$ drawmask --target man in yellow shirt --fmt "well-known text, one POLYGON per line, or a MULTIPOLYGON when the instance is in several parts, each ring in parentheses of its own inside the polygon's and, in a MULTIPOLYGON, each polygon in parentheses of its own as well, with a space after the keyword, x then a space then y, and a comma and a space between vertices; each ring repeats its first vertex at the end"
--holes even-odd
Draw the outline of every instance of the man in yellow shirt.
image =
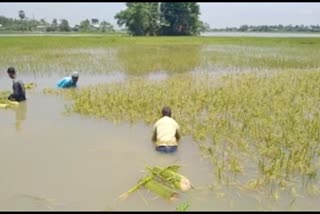
POLYGON ((179 132, 180 128, 177 122, 172 118, 171 117, 171 109, 168 107, 164 107, 162 110, 162 118, 161 118, 156 122, 154 126, 153 131, 152 141, 155 142, 157 152, 158 151, 167 153, 174 152, 177 150, 178 142, 179 141, 181 137, 179 132))

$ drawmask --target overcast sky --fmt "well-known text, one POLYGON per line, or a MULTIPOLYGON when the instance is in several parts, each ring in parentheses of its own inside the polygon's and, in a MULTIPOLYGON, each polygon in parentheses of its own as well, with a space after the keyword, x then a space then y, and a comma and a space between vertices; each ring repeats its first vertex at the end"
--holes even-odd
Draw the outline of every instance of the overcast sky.
MULTIPOLYGON (((200 19, 209 24, 211 28, 230 27, 238 27, 243 24, 254 25, 272 25, 276 24, 289 25, 289 24, 296 25, 304 24, 305 25, 313 25, 320 24, 320 3, 315 2, 311 3, 279 3, 275 2, 271 3, 253 3, 249 2, 245 3, 232 3, 228 2, 224 3, 208 2, 210 3, 199 3, 201 14, 200 19)), ((28 18, 32 18, 39 19, 44 18, 46 21, 51 23, 53 18, 62 19, 67 19, 72 27, 85 19, 98 18, 100 21, 105 20, 117 27, 114 15, 120 11, 126 8, 125 3, 118 2, 92 3, 19 3, 4 3, 0 2, 0 15, 13 18, 18 18, 18 10, 24 10, 28 18)))

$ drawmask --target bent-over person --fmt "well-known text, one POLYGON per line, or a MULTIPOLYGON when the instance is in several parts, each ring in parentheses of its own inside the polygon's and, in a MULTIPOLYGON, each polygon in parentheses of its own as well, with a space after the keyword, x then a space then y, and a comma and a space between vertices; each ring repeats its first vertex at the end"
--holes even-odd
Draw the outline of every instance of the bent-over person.
POLYGON ((12 89, 13 87, 13 92, 8 98, 9 100, 14 101, 21 102, 26 100, 26 96, 24 84, 21 80, 16 80, 16 71, 14 67, 9 67, 7 70, 7 72, 9 76, 13 81, 13 84, 12 89))
POLYGON ((171 109, 168 107, 164 107, 162 110, 162 117, 154 124, 153 131, 152 141, 155 143, 156 149, 157 151, 162 152, 168 153, 175 152, 177 149, 178 145, 178 141, 179 141, 181 137, 179 132, 180 128, 178 123, 171 117, 171 109))

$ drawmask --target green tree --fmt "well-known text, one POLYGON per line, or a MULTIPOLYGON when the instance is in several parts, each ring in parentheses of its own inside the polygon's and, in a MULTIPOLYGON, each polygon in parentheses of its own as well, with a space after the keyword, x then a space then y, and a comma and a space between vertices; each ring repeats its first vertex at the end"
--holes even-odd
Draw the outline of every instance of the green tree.
POLYGON ((239 29, 239 31, 243 31, 242 32, 248 31, 249 27, 248 25, 241 25, 239 29))
POLYGON ((56 31, 58 27, 58 23, 57 19, 53 19, 51 26, 54 30, 55 31, 56 31))
POLYGON ((149 3, 126 3, 127 8, 115 15, 115 17, 119 26, 125 25, 130 34, 135 35, 198 35, 203 27, 202 23, 199 19, 200 12, 199 7, 197 3, 189 2, 167 2, 163 3, 155 2, 149 3))
POLYGON ((28 31, 33 31, 37 29, 37 25, 38 26, 41 24, 40 21, 39 21, 35 19, 31 19, 27 21, 26 22, 26 26, 28 31))
POLYGON ((210 32, 211 30, 211 29, 209 24, 204 22, 200 22, 200 32, 210 32))
POLYGON ((114 28, 110 23, 106 21, 102 21, 100 24, 100 30, 103 32, 114 32, 114 28))
POLYGON ((68 21, 65 19, 61 19, 61 23, 59 25, 59 30, 62 31, 70 31, 70 27, 68 21))
POLYGON ((21 19, 21 23, 19 29, 20 30, 24 31, 25 29, 26 31, 27 26, 26 28, 26 23, 24 21, 25 17, 26 19, 26 15, 24 11, 24 10, 19 10, 18 13, 19 18, 21 19))
POLYGON ((79 25, 75 25, 72 29, 71 27, 71 30, 76 32, 79 31, 80 27, 79 25))
POLYGON ((49 24, 44 20, 46 19, 40 19, 40 24, 46 26, 49 24))
POLYGON ((130 34, 135 35, 141 36, 146 35, 157 35, 160 28, 159 18, 159 14, 157 10, 159 3, 126 3, 127 9, 121 11, 114 16, 117 20, 117 24, 120 26, 126 25, 125 26, 128 30, 130 34))
POLYGON ((79 27, 80 31, 85 32, 91 31, 90 30, 90 22, 87 18, 86 20, 84 20, 80 22, 80 26, 79 27))
POLYGON ((99 23, 99 19, 95 18, 92 18, 91 21, 91 29, 94 31, 98 30, 99 27, 96 25, 99 23))
POLYGON ((49 26, 46 27, 46 31, 57 31, 58 29, 58 22, 56 18, 54 18, 49 26))
POLYGON ((201 22, 199 19, 200 12, 199 5, 195 2, 165 2, 161 4, 160 10, 161 12, 161 18, 162 24, 161 33, 164 35, 199 35, 201 27, 201 22))
POLYGON ((146 6, 148 6, 148 16, 149 24, 147 29, 148 35, 159 35, 160 33, 161 27, 161 23, 160 18, 161 20, 160 11, 160 3, 150 3, 146 6))

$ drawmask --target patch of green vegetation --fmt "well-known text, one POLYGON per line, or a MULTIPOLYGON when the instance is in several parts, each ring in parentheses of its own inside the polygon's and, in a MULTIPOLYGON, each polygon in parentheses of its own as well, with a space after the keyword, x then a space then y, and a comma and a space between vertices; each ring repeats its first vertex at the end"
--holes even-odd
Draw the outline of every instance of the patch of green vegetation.
POLYGON ((320 140, 320 117, 319 113, 320 103, 320 71, 287 70, 279 72, 267 73, 258 72, 230 74, 219 76, 210 76, 208 72, 197 75, 183 74, 172 75, 169 79, 160 81, 146 81, 142 78, 136 78, 124 83, 104 84, 82 88, 71 94, 74 103, 69 110, 82 114, 105 118, 116 123, 120 121, 127 121, 133 123, 142 120, 151 125, 159 118, 162 106, 170 106, 173 112, 173 116, 181 126, 182 135, 192 135, 194 139, 198 143, 203 155, 209 158, 213 164, 216 177, 221 182, 236 176, 242 179, 246 188, 253 189, 271 184, 275 184, 284 188, 298 176, 305 176, 311 179, 315 177, 319 168, 318 159, 320 152, 318 145, 320 140))
POLYGON ((188 210, 190 206, 189 202, 184 202, 180 204, 176 207, 176 211, 187 211, 188 210))
POLYGON ((0 67, 15 66, 19 72, 48 74, 55 73, 67 74, 72 70, 76 70, 86 73, 104 73, 118 71, 133 74, 144 74, 149 72, 164 71, 171 73, 192 71, 198 68, 207 70, 213 67, 223 70, 225 68, 249 70, 262 69, 285 69, 290 68, 309 69, 318 68, 320 64, 319 58, 320 54, 320 38, 265 38, 243 37, 141 37, 119 36, 98 36, 79 36, 75 37, 65 36, 49 36, 1 37, 0 44, 0 50, 2 54, 0 61, 0 67))

